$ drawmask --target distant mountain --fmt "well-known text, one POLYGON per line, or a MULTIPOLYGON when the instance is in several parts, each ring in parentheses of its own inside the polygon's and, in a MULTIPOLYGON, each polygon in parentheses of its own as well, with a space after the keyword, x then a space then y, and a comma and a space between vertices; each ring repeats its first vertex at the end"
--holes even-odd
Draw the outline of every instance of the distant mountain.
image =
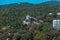
POLYGON ((35 5, 41 7, 42 7, 43 11, 47 12, 54 12, 52 13, 60 12, 60 1, 49 1, 39 4, 35 5), (46 11, 46 10, 47 10, 48 11, 46 11))
POLYGON ((28 6, 39 5, 60 5, 60 1, 46 1, 48 2, 44 2, 39 4, 35 4, 24 2, 26 3, 21 2, 12 4, 2 5, 0 5, 0 7, 4 7, 9 6, 7 7, 12 6, 28 6))
POLYGON ((21 7, 25 6, 23 7, 34 6, 32 5, 36 6, 34 5, 38 6, 37 5, 41 6, 44 5, 42 6, 46 5, 44 6, 49 5, 60 5, 60 1, 48 1, 43 3, 37 4, 33 4, 25 2, 26 3, 21 2, 12 4, 2 5, 0 5, 0 8, 3 7, 1 8, 5 7, 3 8, 8 7, 14 6, 17 7, 21 7))
MULTIPOLYGON (((9 9, 18 8, 18 9, 23 8, 21 9, 25 8, 29 8, 27 7, 34 8, 34 7, 37 8, 42 7, 43 6, 42 10, 43 9, 51 11, 53 9, 55 11, 59 11, 60 13, 59 9, 60 11, 60 1, 46 1, 48 2, 44 2, 39 4, 33 4, 25 2, 26 3, 21 2, 12 4, 2 5, 0 5, 0 9, 7 9, 5 8, 9 9)), ((40 9, 41 9, 42 8, 40 8, 40 9)), ((31 8, 31 10, 32 10, 32 9, 31 8)))
POLYGON ((60 5, 60 1, 46 1, 48 2, 41 3, 41 5, 60 5))
POLYGON ((26 3, 20 2, 18 3, 10 4, 4 5, 0 5, 0 8, 4 8, 13 6, 16 7, 21 7, 25 6, 23 7, 33 6, 33 4, 25 2, 26 3))

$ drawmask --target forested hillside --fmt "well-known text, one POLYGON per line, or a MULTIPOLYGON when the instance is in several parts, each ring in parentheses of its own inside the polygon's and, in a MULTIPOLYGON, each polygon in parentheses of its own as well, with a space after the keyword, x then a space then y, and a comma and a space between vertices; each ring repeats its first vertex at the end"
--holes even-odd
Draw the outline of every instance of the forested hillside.
POLYGON ((56 15, 56 13, 60 12, 60 4, 59 6, 60 2, 57 1, 53 2, 52 1, 50 2, 51 1, 39 4, 32 4, 26 3, 22 3, 18 4, 20 3, 6 5, 0 5, 0 40, 6 40, 7 38, 11 38, 11 40, 60 40, 60 30, 58 30, 54 29, 52 25, 52 21, 55 19, 60 19, 60 16, 56 15), (22 23, 25 18, 26 15, 36 16, 36 18, 38 18, 44 21, 43 23, 38 25, 34 24, 33 23, 27 26, 24 26, 22 23), (50 13, 54 13, 51 15, 47 15, 50 13), (9 37, 8 33, 11 33, 9 37))

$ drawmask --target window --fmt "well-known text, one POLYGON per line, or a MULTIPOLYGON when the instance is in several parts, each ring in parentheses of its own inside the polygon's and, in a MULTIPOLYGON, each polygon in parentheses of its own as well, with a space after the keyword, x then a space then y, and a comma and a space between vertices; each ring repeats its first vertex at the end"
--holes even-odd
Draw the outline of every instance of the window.
POLYGON ((53 27, 58 28, 60 28, 60 20, 53 20, 53 27))

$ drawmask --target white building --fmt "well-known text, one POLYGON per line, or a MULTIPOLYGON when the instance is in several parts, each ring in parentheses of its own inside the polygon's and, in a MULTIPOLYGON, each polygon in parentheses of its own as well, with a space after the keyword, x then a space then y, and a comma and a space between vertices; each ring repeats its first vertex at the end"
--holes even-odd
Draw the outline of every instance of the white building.
POLYGON ((50 13, 47 15, 52 15, 54 13, 50 13))
POLYGON ((8 40, 10 40, 10 38, 5 39, 8 40))
POLYGON ((60 20, 53 20, 53 27, 56 28, 60 28, 60 20))
POLYGON ((60 15, 60 13, 57 13, 57 15, 60 15))
POLYGON ((31 23, 29 22, 24 20, 23 23, 23 25, 27 24, 28 25, 31 23))
POLYGON ((7 28, 6 27, 2 27, 2 30, 6 30, 7 28))
POLYGON ((26 17, 26 20, 30 20, 28 19, 31 18, 28 14, 26 17))

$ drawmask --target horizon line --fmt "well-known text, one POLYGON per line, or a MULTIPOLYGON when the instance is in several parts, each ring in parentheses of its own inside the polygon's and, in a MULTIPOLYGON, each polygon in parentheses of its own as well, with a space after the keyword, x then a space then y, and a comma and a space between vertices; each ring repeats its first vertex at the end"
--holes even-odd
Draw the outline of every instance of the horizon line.
MULTIPOLYGON (((45 2, 49 2, 48 1, 44 1, 39 3, 38 3, 26 2, 18 2, 10 3, 4 4, 0 4, 0 6, 3 5, 7 5, 14 4, 18 3, 16 4, 24 3, 35 4, 40 4, 45 2)), ((59 0, 59 2, 60 2, 60 1, 59 0)))

